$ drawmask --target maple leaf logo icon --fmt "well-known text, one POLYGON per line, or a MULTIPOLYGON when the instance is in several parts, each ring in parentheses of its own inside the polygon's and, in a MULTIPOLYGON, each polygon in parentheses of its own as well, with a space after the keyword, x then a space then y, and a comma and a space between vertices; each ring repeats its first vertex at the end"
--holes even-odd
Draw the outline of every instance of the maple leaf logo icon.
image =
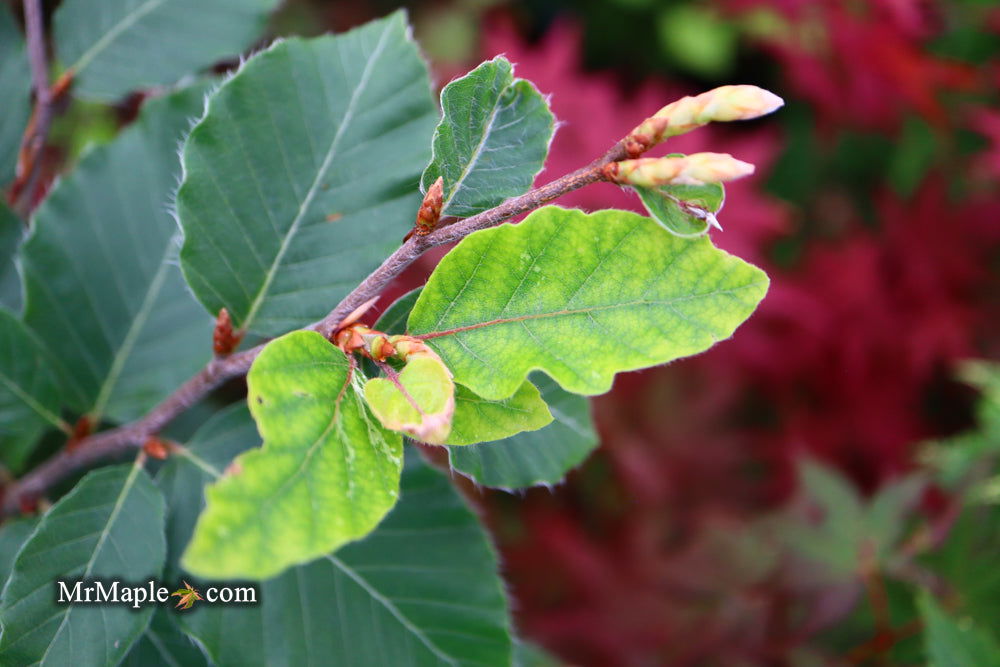
POLYGON ((171 594, 171 596, 178 596, 180 599, 175 608, 190 609, 196 601, 203 599, 197 590, 192 587, 188 582, 183 581, 184 587, 171 594))

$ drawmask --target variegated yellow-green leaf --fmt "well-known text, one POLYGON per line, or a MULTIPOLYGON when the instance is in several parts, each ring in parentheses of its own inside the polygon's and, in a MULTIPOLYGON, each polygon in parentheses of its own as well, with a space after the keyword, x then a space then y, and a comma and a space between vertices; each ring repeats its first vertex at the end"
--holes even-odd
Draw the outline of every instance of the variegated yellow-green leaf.
POLYGON ((264 578, 278 574, 290 566, 309 561, 369 533, 396 502, 402 461, 402 437, 383 428, 368 410, 360 392, 361 379, 357 370, 351 373, 348 357, 316 332, 298 331, 274 340, 260 353, 248 375, 248 403, 264 442, 262 446, 236 458, 228 473, 206 490, 206 505, 182 561, 184 568, 203 577, 234 578, 264 578))
POLYGON ((533 213, 519 225, 506 224, 469 235, 440 262, 419 297, 408 320, 408 331, 434 349, 453 373, 455 381, 488 400, 510 397, 533 369, 543 370, 569 392, 593 395, 608 391, 617 372, 653 366, 701 352, 729 336, 751 314, 766 292, 769 280, 762 271, 714 247, 708 238, 682 239, 666 231, 648 218, 624 211, 611 210, 590 214, 549 206, 533 213))

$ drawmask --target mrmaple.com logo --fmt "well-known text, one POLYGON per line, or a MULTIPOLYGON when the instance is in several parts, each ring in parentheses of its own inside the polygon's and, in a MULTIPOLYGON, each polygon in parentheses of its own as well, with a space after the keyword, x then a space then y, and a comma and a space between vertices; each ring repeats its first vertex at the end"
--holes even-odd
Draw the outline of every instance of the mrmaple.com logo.
POLYGON ((208 586, 203 594, 184 580, 182 587, 170 592, 171 589, 152 580, 141 584, 129 584, 116 580, 96 580, 56 580, 56 602, 60 604, 81 605, 122 605, 137 609, 147 605, 165 604, 173 597, 178 597, 177 603, 173 606, 183 609, 189 609, 198 602, 249 605, 257 604, 257 590, 255 586, 208 586))

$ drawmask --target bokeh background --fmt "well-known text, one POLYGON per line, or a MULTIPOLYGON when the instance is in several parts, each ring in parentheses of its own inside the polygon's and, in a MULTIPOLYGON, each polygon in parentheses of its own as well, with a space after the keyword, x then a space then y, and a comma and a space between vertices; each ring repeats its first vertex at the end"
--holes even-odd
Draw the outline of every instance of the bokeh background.
MULTIPOLYGON (((953 613, 995 634, 1000 616, 1000 489, 995 464, 1000 444, 1000 391, 981 391, 995 374, 960 362, 1000 357, 1000 5, 992 0, 444 0, 406 4, 440 86, 482 60, 503 53, 547 95, 560 123, 542 182, 589 162, 644 118, 677 97, 729 83, 756 83, 784 97, 788 105, 772 117, 733 126, 707 128, 670 141, 669 151, 724 151, 757 165, 757 174, 730 186, 715 243, 767 269, 773 287, 757 313, 728 341, 699 357, 619 378, 612 392, 593 401, 601 447, 561 485, 511 495, 465 486, 492 528, 511 592, 517 628, 561 665, 923 665, 921 622, 913 601, 926 591, 953 613)), ((289 0, 271 24, 273 35, 342 31, 393 10, 402 3, 289 0)), ((619 207, 642 210, 638 198, 601 183, 568 196, 559 203, 589 209, 619 207)), ((93 141, 121 121, 81 110, 56 126, 93 141)), ((425 261, 394 287, 397 294, 422 280, 433 264, 425 261)))

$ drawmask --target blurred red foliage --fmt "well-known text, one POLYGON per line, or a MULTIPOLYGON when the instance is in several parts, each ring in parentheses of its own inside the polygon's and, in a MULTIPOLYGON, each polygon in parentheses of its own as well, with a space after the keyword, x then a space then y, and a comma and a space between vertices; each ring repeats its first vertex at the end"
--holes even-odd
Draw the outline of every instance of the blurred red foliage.
MULTIPOLYGON (((826 188, 808 208, 798 209, 765 191, 766 176, 784 145, 778 122, 705 129, 671 141, 669 151, 725 150, 758 166, 758 175, 729 186, 717 244, 768 269, 773 287, 757 313, 728 341, 696 359, 620 378, 613 392, 594 401, 603 446, 588 464, 557 490, 532 490, 517 502, 495 493, 486 502, 503 554, 505 574, 514 590, 520 629, 578 665, 779 665, 855 601, 854 588, 830 589, 778 563, 783 555, 754 527, 794 491, 794 461, 805 452, 838 465, 868 490, 911 466, 912 447, 921 439, 962 427, 968 395, 949 379, 954 360, 989 353, 1000 309, 996 264, 1000 213, 997 111, 970 105, 959 114, 994 144, 971 161, 984 186, 956 199, 942 170, 930 171, 912 196, 896 195, 885 182, 873 186, 874 227, 836 187, 826 188), (796 262, 779 267, 772 259, 772 244, 817 219, 836 219, 834 233, 807 239, 796 262)), ((923 41, 935 31, 936 4, 882 0, 859 12, 853 2, 724 2, 734 12, 762 5, 781 10, 789 30, 764 46, 781 65, 787 88, 778 92, 810 103, 828 136, 853 125, 894 133, 904 115, 914 113, 947 130, 956 122, 939 100, 942 89, 971 89, 977 78, 967 66, 936 60, 923 50, 923 41)), ((517 64, 517 73, 552 95, 552 106, 561 122, 543 181, 590 161, 645 116, 689 90, 656 82, 624 94, 613 76, 579 71, 577 33, 569 23, 556 24, 535 48, 524 43, 510 22, 494 16, 484 35, 484 54, 504 53, 517 64)), ((571 194, 558 203, 587 209, 641 206, 636 198, 605 184, 571 194)))

